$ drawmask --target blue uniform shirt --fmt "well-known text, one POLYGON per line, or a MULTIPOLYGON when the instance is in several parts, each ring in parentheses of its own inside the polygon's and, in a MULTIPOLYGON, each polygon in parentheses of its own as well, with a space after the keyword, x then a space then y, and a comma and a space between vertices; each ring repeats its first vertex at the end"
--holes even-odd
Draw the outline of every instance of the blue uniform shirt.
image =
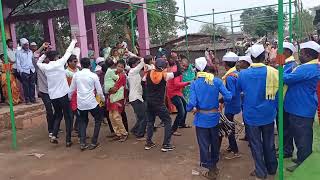
POLYGON ((284 104, 284 108, 286 112, 299 116, 313 119, 315 115, 318 103, 316 94, 317 84, 320 79, 320 72, 318 64, 304 64, 299 66, 296 70, 291 73, 284 73, 284 83, 288 85, 288 89, 285 97, 284 104))
POLYGON ((276 111, 277 104, 277 100, 268 100, 264 97, 266 97, 266 79, 267 71, 266 67, 251 67, 241 71, 239 75, 238 82, 238 87, 240 91, 244 93, 243 102, 243 115, 245 123, 252 126, 260 126, 269 124, 273 122, 276 116, 277 110, 276 111))
MULTIPOLYGON (((190 93, 189 102, 186 107, 187 111, 191 111, 194 107, 198 109, 199 110, 205 110, 218 109, 219 107, 219 94, 220 92, 223 96, 225 101, 227 102, 231 100, 232 96, 231 94, 226 88, 223 84, 221 79, 216 78, 215 77, 213 81, 213 85, 212 85, 207 84, 204 80, 204 78, 198 78, 198 79, 192 82, 190 86, 190 93)), ((214 127, 218 124, 220 116, 220 113, 212 113, 208 112, 210 113, 196 113, 194 119, 194 125, 198 127, 206 128, 210 128, 214 127)))
POLYGON ((296 66, 297 68, 297 64, 296 61, 291 61, 287 63, 284 65, 284 73, 291 73, 296 66))
MULTIPOLYGON (((239 90, 237 88, 237 77, 232 76, 228 75, 226 79, 226 88, 231 92, 232 96, 232 100, 229 102, 225 102, 225 114, 237 114, 241 112, 241 99, 239 90)), ((240 73, 237 71, 232 72, 237 75, 240 73)))

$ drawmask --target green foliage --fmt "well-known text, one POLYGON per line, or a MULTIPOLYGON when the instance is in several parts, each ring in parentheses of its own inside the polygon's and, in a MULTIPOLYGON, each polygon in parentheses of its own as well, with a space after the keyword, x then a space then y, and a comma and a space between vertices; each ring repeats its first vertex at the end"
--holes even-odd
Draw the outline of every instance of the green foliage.
POLYGON ((273 8, 269 7, 264 9, 258 8, 248 9, 243 11, 240 17, 241 20, 242 30, 247 33, 251 35, 255 35, 261 37, 270 33, 273 33, 277 31, 278 25, 277 27, 278 14, 276 10, 273 8))
MULTIPOLYGON (((297 23, 296 21, 293 21, 293 28, 294 32, 296 32, 299 36, 302 35, 302 39, 307 37, 314 32, 316 28, 315 27, 313 23, 314 18, 309 11, 304 9, 301 13, 298 14, 298 19, 301 23, 297 30, 296 22, 297 23)), ((296 19, 297 18, 297 14, 295 14, 293 18, 294 19, 296 19)))
POLYGON ((212 24, 206 24, 202 25, 199 32, 201 33, 208 34, 213 34, 215 30, 215 34, 218 35, 225 37, 228 33, 228 29, 225 27, 217 25, 214 28, 212 24))
MULTIPOLYGON (((104 45, 103 41, 108 41, 110 45, 114 45, 119 40, 119 36, 123 36, 126 37, 129 47, 131 47, 131 39, 132 35, 130 30, 131 24, 129 9, 123 9, 110 12, 106 11, 96 13, 97 23, 97 29, 99 37, 100 45, 104 45)), ((164 42, 171 38, 176 36, 176 31, 181 24, 175 20, 175 16, 165 14, 150 10, 148 10, 149 31, 151 43, 159 43, 164 42)), ((38 21, 33 21, 31 22, 21 22, 16 25, 18 38, 25 37, 38 43, 38 44, 43 42, 43 29, 42 22, 38 21)), ((60 17, 54 19, 55 34, 57 49, 60 50, 64 50, 70 41, 70 27, 68 17, 60 17)), ((67 0, 43 0, 30 7, 25 9, 19 13, 20 15, 40 12, 67 8, 68 4, 67 0)), ((147 4, 147 7, 174 14, 178 12, 175 0, 162 0, 160 1, 156 1, 147 4)), ((106 0, 84 0, 85 5, 96 4, 106 2, 106 0)), ((137 26, 136 17, 136 8, 133 8, 133 22, 135 31, 137 26)))

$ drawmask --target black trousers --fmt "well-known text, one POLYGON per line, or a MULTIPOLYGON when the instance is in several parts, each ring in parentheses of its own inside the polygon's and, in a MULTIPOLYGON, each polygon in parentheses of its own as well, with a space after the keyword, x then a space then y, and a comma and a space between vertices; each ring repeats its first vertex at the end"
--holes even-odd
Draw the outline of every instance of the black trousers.
POLYGON ((147 123, 146 118, 147 118, 146 111, 146 107, 145 103, 137 99, 137 100, 134 101, 129 104, 131 104, 136 115, 136 122, 131 131, 136 137, 142 137, 145 135, 147 123))
POLYGON ((36 74, 30 71, 30 74, 29 74, 22 72, 21 75, 21 82, 23 86, 23 89, 25 100, 26 103, 31 102, 35 102, 35 88, 36 74))
MULTIPOLYGON (((40 97, 42 100, 44 104, 46 111, 46 116, 48 128, 48 132, 51 133, 53 133, 55 117, 55 115, 53 111, 53 107, 52 102, 49 96, 49 94, 45 93, 39 92, 40 97)), ((60 123, 59 126, 60 128, 60 123)))
POLYGON ((53 135, 55 137, 57 137, 60 125, 60 123, 62 119, 63 116, 65 120, 66 132, 66 142, 71 142, 71 138, 72 126, 73 122, 72 122, 70 102, 69 103, 68 95, 66 95, 60 98, 54 99, 51 100, 54 108, 55 116, 54 124, 53 135))
POLYGON ((97 142, 100 130, 102 119, 102 114, 100 111, 99 105, 93 109, 89 110, 77 110, 79 117, 79 130, 80 140, 80 144, 86 144, 86 132, 88 121, 88 113, 90 112, 91 114, 94 118, 95 123, 94 127, 94 131, 91 144, 97 144, 97 142))

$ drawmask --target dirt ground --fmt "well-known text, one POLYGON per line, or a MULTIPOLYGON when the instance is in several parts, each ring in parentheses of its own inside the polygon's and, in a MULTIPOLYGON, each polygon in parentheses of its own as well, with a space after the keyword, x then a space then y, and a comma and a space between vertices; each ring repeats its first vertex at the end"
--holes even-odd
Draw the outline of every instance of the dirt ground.
MULTIPOLYGON (((0 134, 0 180, 101 180, 105 179, 112 180, 200 180, 205 178, 196 175, 192 175, 192 170, 197 170, 199 167, 199 153, 194 128, 181 130, 183 136, 179 137, 173 137, 172 142, 176 147, 175 151, 164 153, 160 151, 160 147, 163 137, 163 128, 160 129, 155 133, 154 140, 159 146, 149 151, 144 151, 144 142, 137 142, 132 135, 125 143, 113 142, 109 142, 105 135, 109 132, 108 126, 103 125, 100 132, 99 142, 102 144, 97 150, 80 152, 78 143, 76 143, 70 148, 66 148, 64 142, 64 134, 61 134, 61 139, 58 145, 50 144, 48 139, 45 120, 43 120, 43 126, 31 129, 27 129, 18 131, 18 151, 10 150, 11 136, 10 132, 5 132, 0 134), (27 156, 31 153, 40 153, 45 155, 39 159, 33 156, 27 156)), ((219 180, 248 180, 255 179, 248 175, 254 168, 250 150, 246 141, 238 141, 239 149, 243 157, 233 160, 225 160, 222 154, 218 165, 220 169, 219 180)), ((131 127, 135 120, 131 107, 127 107, 127 112, 129 120, 131 127)), ((188 123, 191 124, 193 118, 191 114, 188 115, 188 123)), ((88 130, 90 136, 92 133, 92 120, 88 130)), ((222 151, 226 148, 226 140, 224 140, 222 151)), ((72 142, 77 142, 75 137, 72 142)), ((275 177, 269 177, 270 180, 275 177)))

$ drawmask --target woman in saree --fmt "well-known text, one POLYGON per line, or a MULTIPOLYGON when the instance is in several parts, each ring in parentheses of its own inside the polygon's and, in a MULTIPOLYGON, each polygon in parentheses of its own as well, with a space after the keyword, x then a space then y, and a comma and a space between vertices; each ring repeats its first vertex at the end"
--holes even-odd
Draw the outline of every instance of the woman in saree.
POLYGON ((10 72, 11 93, 12 94, 13 104, 16 105, 20 103, 20 93, 19 89, 17 85, 16 79, 13 74, 12 64, 8 64, 7 66, 4 62, 4 55, 2 54, 1 53, 0 58, 3 64, 1 71, 2 71, 1 76, 1 86, 3 94, 7 103, 9 103, 9 99, 8 86, 6 78, 6 69, 9 68, 10 72))

